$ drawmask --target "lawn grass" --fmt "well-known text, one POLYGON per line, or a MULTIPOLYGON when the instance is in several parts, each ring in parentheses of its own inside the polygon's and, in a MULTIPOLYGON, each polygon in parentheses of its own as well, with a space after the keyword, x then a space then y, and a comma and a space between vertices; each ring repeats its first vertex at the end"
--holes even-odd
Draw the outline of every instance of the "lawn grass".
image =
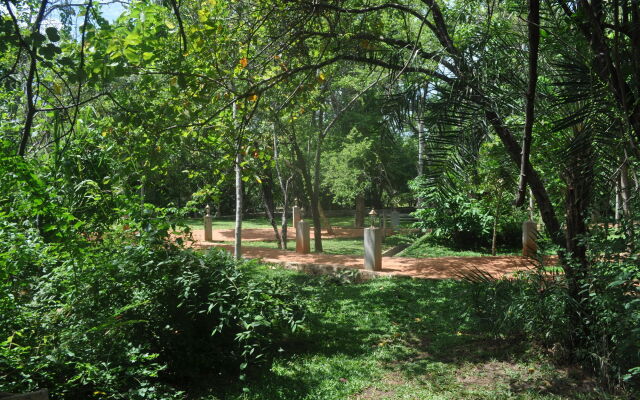
POLYGON ((244 381, 217 388, 215 394, 209 394, 206 399, 258 400, 419 399, 606 399, 615 397, 596 391, 582 374, 554 367, 527 343, 496 338, 486 333, 488 329, 468 311, 472 293, 465 283, 448 280, 432 280, 385 278, 356 284, 330 277, 312 277, 273 267, 259 267, 255 274, 266 276, 275 276, 294 283, 300 292, 301 300, 309 310, 303 330, 274 345, 276 356, 250 372, 244 381))
MULTIPOLYGON (((472 257, 491 256, 491 248, 463 248, 457 247, 432 237, 428 234, 421 237, 408 238, 413 239, 410 246, 395 256, 398 257, 431 258, 442 257, 472 257)), ((507 255, 521 255, 521 249, 503 248, 498 247, 496 255, 502 256, 507 255)))
MULTIPOLYGON (((450 246, 428 242, 417 244, 409 247, 397 255, 397 257, 433 258, 440 257, 470 257, 491 256, 490 250, 485 249, 473 250, 461 249, 450 246)), ((521 250, 519 251, 515 249, 498 249, 496 255, 521 255, 521 250)))
MULTIPOLYGON (((243 219, 243 228, 247 229, 254 228, 272 228, 267 218, 263 217, 252 217, 250 218, 243 219)), ((353 228, 355 220, 353 216, 343 216, 341 217, 330 217, 329 219, 331 226, 336 227, 349 228, 353 228)), ((221 217, 219 218, 213 217, 213 229, 233 229, 235 226, 235 219, 232 217, 221 217)), ((203 218, 190 218, 183 221, 192 229, 203 229, 203 218)), ((403 228, 411 228, 411 223, 404 223, 400 225, 403 228)), ((281 222, 281 221, 278 217, 276 221, 279 227, 281 222)), ((292 227, 292 220, 289 218, 289 226, 292 227)), ((312 220, 308 217, 308 221, 312 224, 312 220)))
MULTIPOLYGON (((272 228, 267 218, 261 217, 251 218, 243 219, 242 227, 245 229, 260 228, 272 228)), ((235 229, 235 219, 231 217, 225 217, 219 218, 213 217, 213 229, 235 229)), ((189 228, 194 229, 204 229, 203 218, 190 218, 184 221, 189 228)))

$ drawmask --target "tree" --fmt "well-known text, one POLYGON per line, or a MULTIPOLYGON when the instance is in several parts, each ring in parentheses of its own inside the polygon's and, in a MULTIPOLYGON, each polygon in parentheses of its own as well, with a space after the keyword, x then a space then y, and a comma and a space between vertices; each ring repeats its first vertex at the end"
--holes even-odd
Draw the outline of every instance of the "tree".
MULTIPOLYGON (((537 2, 530 2, 527 7, 509 3, 496 8, 479 1, 473 3, 474 13, 467 12, 472 6, 467 2, 441 2, 422 0, 400 4, 377 1, 365 4, 355 1, 305 3, 291 9, 309 16, 309 22, 298 34, 303 41, 325 39, 325 46, 333 52, 326 59, 357 62, 407 74, 418 74, 434 86, 429 98, 432 151, 429 157, 431 174, 451 174, 465 169, 458 168, 468 155, 477 153, 480 141, 495 134, 503 144, 505 153, 524 178, 534 197, 549 236, 559 249, 571 296, 577 305, 570 312, 572 322, 577 327, 574 345, 579 346, 577 337, 585 337, 579 330, 587 328, 579 316, 585 312, 579 304, 586 304, 578 286, 590 269, 585 245, 581 238, 588 232, 586 223, 598 167, 606 164, 593 145, 598 129, 604 121, 602 111, 610 105, 606 97, 581 104, 564 89, 582 87, 592 96, 602 88, 581 62, 571 62, 573 54, 582 54, 586 48, 591 48, 595 77, 609 87, 625 121, 634 128, 636 121, 632 87, 627 84, 632 78, 620 71, 633 71, 635 46, 628 45, 623 56, 621 34, 632 40, 634 30, 626 30, 618 12, 620 6, 626 7, 623 16, 631 21, 634 7, 619 3, 608 9, 600 2, 559 3, 561 12, 574 18, 588 43, 581 39, 564 23, 537 31, 537 2), (573 103, 577 112, 567 116, 552 110, 549 118, 535 120, 533 112, 537 82, 538 32, 540 37, 539 54, 558 76, 544 76, 543 96, 549 111, 555 105, 573 103), (528 154, 529 143, 544 132, 555 135, 561 150, 553 156, 565 156, 556 166, 539 161, 548 155, 541 147, 531 147, 531 158, 528 154), (616 54, 632 68, 616 68, 614 52, 608 50, 605 32, 609 28, 619 50, 616 54), (547 189, 555 187, 556 181, 547 177, 549 166, 555 178, 563 177, 563 208, 547 189), (514 18, 510 11, 530 14, 529 39, 523 33, 523 23, 514 18), (525 59, 529 60, 530 70, 527 76, 521 75, 519 66, 525 59), (525 125, 522 148, 517 132, 524 115, 525 125), (565 216, 566 234, 561 226, 558 214, 565 216), (523 103, 524 83, 528 81, 528 96, 523 103), (613 11, 613 23, 607 22, 607 9, 613 11), (547 83, 555 81, 562 87, 556 91, 547 83), (571 82, 582 72, 581 82, 571 82), (401 26, 387 21, 404 21, 401 26)), ((545 17, 555 21, 560 17, 556 8, 548 6, 545 17)), ((620 132, 620 139, 633 139, 624 128, 620 132)))
POLYGON ((363 136, 355 127, 349 132, 341 150, 326 154, 326 160, 322 165, 323 179, 323 186, 329 189, 333 195, 336 203, 344 205, 353 205, 358 197, 364 197, 371 189, 377 177, 381 175, 379 160, 373 150, 373 143, 371 139, 363 136))

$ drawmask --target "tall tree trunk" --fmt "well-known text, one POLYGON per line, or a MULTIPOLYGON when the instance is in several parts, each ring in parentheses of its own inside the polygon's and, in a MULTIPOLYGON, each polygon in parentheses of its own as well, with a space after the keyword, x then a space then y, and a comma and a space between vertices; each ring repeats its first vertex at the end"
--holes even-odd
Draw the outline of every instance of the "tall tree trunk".
POLYGON ((361 228, 364 226, 365 214, 365 199, 363 194, 361 194, 356 197, 355 226, 357 228, 361 228))
POLYGON ((496 256, 497 250, 497 229, 499 214, 499 205, 496 209, 494 217, 492 233, 492 248, 491 252, 492 256, 496 256))
POLYGON ((631 215, 630 202, 630 192, 629 177, 628 158, 625 159, 621 166, 620 171, 620 190, 622 202, 622 209, 624 217, 628 217, 631 215))
POLYGON ((285 180, 280 169, 279 156, 279 145, 275 128, 274 126, 273 142, 274 154, 274 163, 283 198, 283 211, 281 219, 281 231, 280 236, 282 243, 282 248, 287 250, 287 228, 288 222, 287 213, 289 206, 289 198, 288 194, 289 190, 289 185, 293 177, 291 174, 288 179, 285 180))
POLYGON ((539 0, 529 0, 528 31, 529 53, 529 79, 526 97, 525 116, 525 123, 523 136, 519 187, 516 202, 516 206, 522 206, 525 200, 527 179, 526 170, 526 164, 529 160, 532 138, 532 132, 534 120, 534 113, 536 86, 538 75, 537 67, 540 36, 540 25, 539 0))
MULTIPOLYGON (((309 205, 314 225, 314 235, 316 235, 314 243, 316 247, 314 251, 321 252, 322 250, 320 220, 317 207, 318 203, 318 196, 314 189, 315 186, 310 173, 303 153, 296 139, 295 135, 291 135, 290 138, 291 146, 295 155, 295 160, 302 179, 304 189, 308 198, 310 198, 309 205)), ((303 201, 303 204, 307 204, 307 201, 303 201)))
POLYGON ((322 225, 323 225, 327 233, 327 234, 331 235, 335 234, 331 226, 330 221, 327 216, 326 216, 323 208, 321 203, 318 204, 320 218, 321 218, 322 225))
POLYGON ((242 225, 243 203, 243 189, 241 165, 242 159, 241 149, 238 145, 235 167, 235 183, 236 199, 235 222, 235 230, 234 255, 235 259, 240 259, 242 252, 242 225))
POLYGON ((422 119, 418 119, 418 158, 417 171, 418 177, 422 176, 424 172, 424 168, 425 146, 425 140, 424 123, 422 119))
MULTIPOLYGON (((425 142, 424 121, 420 117, 418 120, 418 157, 417 172, 418 178, 422 177, 424 173, 424 168, 425 146, 425 142)), ((422 198, 418 196, 417 201, 417 206, 419 209, 422 205, 422 198)))
POLYGON ((566 258, 563 264, 568 287, 568 293, 572 300, 569 312, 570 323, 576 329, 576 333, 572 339, 571 345, 578 349, 583 345, 582 340, 587 337, 589 328, 583 321, 592 319, 584 317, 589 313, 588 304, 588 294, 583 291, 581 286, 589 271, 589 261, 587 257, 587 248, 584 239, 588 231, 586 221, 592 195, 593 173, 592 165, 589 160, 593 157, 591 153, 591 143, 589 137, 584 137, 583 126, 579 125, 574 128, 575 140, 580 140, 583 144, 579 146, 580 150, 569 151, 565 174, 567 188, 566 203, 566 258))
MULTIPOLYGON (((36 76, 37 63, 36 44, 35 42, 28 50, 30 60, 25 87, 26 95, 26 114, 25 121, 18 150, 19 156, 23 157, 26 152, 28 141, 31 136, 34 118, 37 111, 36 107, 36 103, 33 87, 36 76)), ((32 34, 40 32, 40 28, 43 20, 48 2, 48 0, 42 0, 40 6, 39 10, 33 25, 32 34)), ((20 36, 20 28, 15 21, 16 34, 20 36)), ((6 2, 8 13, 13 16, 11 8, 8 2, 6 2)))
POLYGON ((627 239, 627 244, 628 250, 633 252, 635 240, 634 239, 635 233, 634 222, 632 218, 630 199, 630 193, 629 170, 628 166, 629 160, 625 150, 625 158, 620 169, 620 188, 622 208, 622 214, 624 217, 624 223, 627 239))
POLYGON ((615 189, 615 216, 614 216, 616 224, 619 224, 622 206, 622 200, 620 179, 620 175, 619 174, 616 178, 615 189))
MULTIPOLYGON (((287 250, 288 238, 288 219, 287 215, 288 215, 287 211, 289 207, 287 188, 283 192, 283 210, 281 218, 281 227, 280 229, 283 249, 287 250)), ((288 181, 287 184, 288 187, 288 181)))
POLYGON ((320 163, 322 147, 322 141, 320 136, 318 139, 314 160, 314 169, 313 184, 311 198, 311 204, 314 229, 314 238, 315 252, 323 252, 322 237, 322 226, 321 226, 319 194, 320 188, 320 163))
MULTIPOLYGON (((528 159, 525 164, 525 169, 528 183, 534 196, 540 210, 541 216, 551 240, 563 250, 566 245, 565 237, 556 216, 554 208, 547 191, 541 178, 528 159)), ((504 124, 496 112, 487 107, 485 112, 485 116, 490 123, 501 140, 513 162, 520 166, 521 160, 521 149, 510 130, 504 124)), ((480 104, 485 105, 483 100, 480 104)))
POLYGON ((274 231, 275 237, 278 243, 278 249, 284 249, 284 244, 282 236, 278 228, 277 224, 275 220, 275 206, 273 196, 273 182, 271 174, 270 170, 263 178, 260 185, 264 209, 268 220, 274 231))
POLYGON ((534 221, 534 216, 535 208, 534 197, 532 192, 530 188, 529 191, 529 219, 532 221, 534 221))

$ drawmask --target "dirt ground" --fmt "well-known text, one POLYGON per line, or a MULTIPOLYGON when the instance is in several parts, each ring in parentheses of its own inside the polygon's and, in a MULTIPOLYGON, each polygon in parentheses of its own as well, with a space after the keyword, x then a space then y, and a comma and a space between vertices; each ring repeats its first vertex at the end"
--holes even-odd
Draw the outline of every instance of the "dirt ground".
MULTIPOLYGON (((269 228, 253 228, 242 230, 242 241, 271 241, 275 240, 275 235, 273 229, 269 228)), ((348 238, 354 238, 363 237, 363 229, 353 228, 332 227, 333 234, 329 234, 323 229, 322 239, 348 238)), ((212 241, 234 241, 234 229, 215 230, 215 228, 212 232, 212 241)), ((204 230, 193 230, 193 237, 197 242, 204 241, 204 230)), ((287 230, 287 237, 295 239, 295 230, 290 227, 287 230)), ((312 228, 309 235, 314 239, 314 233, 312 228)), ((392 233, 392 229, 387 229, 388 234, 392 233)))
MULTIPOLYGON (((499 277, 532 268, 531 262, 525 258, 516 256, 500 256, 488 257, 458 257, 424 258, 382 257, 382 270, 378 275, 391 275, 433 279, 456 278, 461 274, 477 268, 490 274, 495 277, 499 277)), ((364 258, 356 256, 324 254, 320 253, 300 254, 294 252, 275 249, 245 246, 242 250, 243 257, 281 264, 293 263, 304 264, 314 264, 364 269, 364 258)), ((233 230, 213 230, 213 241, 205 243, 203 230, 195 230, 193 234, 194 246, 200 248, 219 247, 232 252, 234 246, 218 242, 233 240, 233 230)), ((248 229, 243 231, 243 240, 252 241, 274 240, 273 229, 248 229)), ((362 229, 336 228, 334 236, 322 234, 327 239, 338 237, 362 237, 362 229)), ((291 238, 295 234, 291 228, 288 233, 291 238)))

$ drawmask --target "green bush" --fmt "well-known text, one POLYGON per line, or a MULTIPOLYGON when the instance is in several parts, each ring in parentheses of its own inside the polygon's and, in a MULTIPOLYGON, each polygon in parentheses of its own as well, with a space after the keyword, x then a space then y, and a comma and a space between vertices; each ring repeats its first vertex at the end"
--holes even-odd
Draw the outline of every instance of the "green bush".
POLYGON ((431 237, 440 243, 459 248, 468 249, 489 248, 492 243, 492 236, 495 222, 497 246, 509 248, 518 247, 521 243, 521 224, 527 218, 526 211, 511 206, 507 197, 511 190, 508 184, 508 179, 486 177, 485 182, 481 184, 477 182, 452 182, 452 187, 445 185, 446 190, 436 184, 433 177, 414 178, 409 184, 415 197, 422 199, 422 206, 412 214, 418 221, 415 226, 431 233, 431 237))
POLYGON ((0 327, 0 390, 20 392, 47 386, 55 398, 76 399, 97 398, 120 399, 169 399, 180 395, 180 387, 202 376, 238 377, 248 365, 258 362, 270 352, 271 344, 287 332, 294 331, 303 319, 303 311, 295 303, 293 289, 275 280, 258 279, 251 272, 252 264, 238 264, 225 252, 213 251, 203 254, 166 244, 162 245, 145 241, 132 245, 108 239, 101 243, 90 243, 82 254, 67 254, 58 248, 56 252, 29 252, 29 242, 21 243, 24 254, 31 254, 31 263, 45 265, 40 274, 32 276, 29 287, 3 287, 0 314, 4 320, 14 322, 0 327))
POLYGON ((486 245, 490 237, 493 219, 486 210, 484 210, 479 201, 460 195, 452 195, 445 201, 431 204, 432 206, 419 209, 412 214, 418 219, 417 226, 422 229, 431 231, 434 238, 452 240, 455 245, 463 247, 475 247, 486 245))
POLYGON ((589 241, 593 257, 588 272, 579 282, 582 292, 582 303, 578 305, 570 298, 564 275, 554 272, 539 262, 534 269, 520 274, 517 279, 493 279, 479 272, 467 276, 474 291, 474 310, 494 333, 501 336, 527 338, 535 341, 550 351, 560 361, 578 361, 596 373, 604 384, 611 386, 628 386, 631 391, 639 389, 640 379, 640 275, 637 256, 609 252, 604 249, 608 245, 591 237, 589 241), (581 328, 571 324, 571 315, 576 309, 580 309, 580 317, 585 322, 581 328))

